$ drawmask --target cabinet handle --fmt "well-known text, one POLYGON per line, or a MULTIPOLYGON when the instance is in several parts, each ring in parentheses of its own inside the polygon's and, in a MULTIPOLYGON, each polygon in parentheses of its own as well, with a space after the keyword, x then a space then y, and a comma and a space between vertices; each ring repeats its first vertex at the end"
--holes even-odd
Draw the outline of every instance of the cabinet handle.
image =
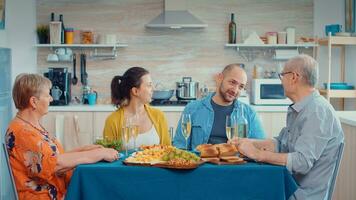
POLYGON ((77 145, 81 144, 79 142, 79 136, 80 130, 79 123, 79 119, 77 115, 74 115, 73 118, 74 122, 75 134, 75 139, 77 143, 77 145))
POLYGON ((74 119, 75 130, 76 134, 79 134, 80 130, 79 124, 79 120, 77 115, 74 115, 73 119, 74 119))
POLYGON ((169 127, 169 134, 172 142, 173 142, 174 136, 174 128, 173 127, 169 127))
POLYGON ((56 115, 55 118, 55 133, 54 133, 57 139, 63 144, 64 140, 63 142, 64 132, 64 115, 56 115))

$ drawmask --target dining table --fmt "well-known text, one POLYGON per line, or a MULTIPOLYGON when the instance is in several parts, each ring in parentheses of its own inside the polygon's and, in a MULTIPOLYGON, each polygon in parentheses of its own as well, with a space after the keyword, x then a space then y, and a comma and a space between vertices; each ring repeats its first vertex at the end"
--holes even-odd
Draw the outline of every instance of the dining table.
POLYGON ((281 200, 288 199, 296 190, 298 186, 290 173, 286 167, 254 162, 247 162, 243 164, 233 165, 221 165, 205 163, 194 169, 171 169, 148 166, 137 166, 125 165, 122 158, 119 160, 111 163, 107 162, 100 162, 93 164, 83 164, 76 167, 71 178, 65 200, 79 200, 114 199, 118 200, 159 199, 181 200, 200 199, 208 200, 231 199, 252 200, 266 199, 281 200))

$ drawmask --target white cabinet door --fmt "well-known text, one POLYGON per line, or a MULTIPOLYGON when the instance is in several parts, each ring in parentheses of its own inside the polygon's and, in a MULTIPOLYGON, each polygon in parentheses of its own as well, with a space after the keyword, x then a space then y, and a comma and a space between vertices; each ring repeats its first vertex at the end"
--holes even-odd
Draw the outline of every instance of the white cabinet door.
POLYGON ((267 138, 271 138, 277 136, 282 128, 285 127, 286 121, 286 112, 258 112, 258 114, 262 122, 262 125, 266 133, 267 138))
POLYGON ((105 123, 105 122, 107 118, 112 112, 95 112, 94 115, 93 132, 94 136, 93 138, 94 140, 98 138, 102 138, 103 136, 103 131, 105 123))
POLYGON ((278 136, 282 128, 284 128, 286 125, 286 117, 287 113, 285 112, 274 112, 276 113, 272 113, 272 121, 271 136, 273 137, 278 136))
POLYGON ((258 112, 258 114, 261 120, 263 128, 266 134, 267 139, 272 137, 271 131, 272 129, 272 125, 271 121, 272 121, 271 117, 271 113, 258 112))
POLYGON ((93 112, 50 112, 40 121, 43 125, 50 133, 55 135, 63 145, 65 150, 69 150, 83 145, 92 144, 93 134, 93 112))
MULTIPOLYGON (((51 134, 55 135, 57 138, 58 136, 57 134, 56 136, 55 127, 55 121, 56 115, 59 113, 57 112, 51 112, 47 113, 41 120, 41 123, 44 128, 51 134)), ((61 142, 63 142, 62 140, 61 142)))
POLYGON ((168 112, 164 112, 167 119, 169 129, 171 127, 173 127, 173 136, 174 136, 176 128, 182 112, 170 112, 166 111, 168 112))
POLYGON ((343 155, 340 165, 339 170, 338 177, 337 177, 335 190, 333 195, 333 199, 338 200, 347 200, 356 199, 356 192, 355 188, 356 182, 356 159, 355 155, 356 149, 356 127, 351 125, 342 123, 342 128, 344 132, 344 139, 345 143, 343 155))

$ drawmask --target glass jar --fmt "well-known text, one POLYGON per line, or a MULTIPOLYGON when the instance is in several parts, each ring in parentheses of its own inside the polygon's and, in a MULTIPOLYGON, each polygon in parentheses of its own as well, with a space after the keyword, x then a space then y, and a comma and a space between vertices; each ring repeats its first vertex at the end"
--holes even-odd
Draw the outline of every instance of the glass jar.
POLYGON ((93 32, 89 30, 85 30, 81 32, 81 43, 84 44, 93 44, 93 38, 94 40, 93 33, 93 32))
POLYGON ((72 28, 66 28, 65 31, 65 38, 66 44, 73 44, 74 38, 74 29, 72 28))
POLYGON ((277 44, 277 32, 268 32, 266 33, 267 39, 267 44, 277 44))

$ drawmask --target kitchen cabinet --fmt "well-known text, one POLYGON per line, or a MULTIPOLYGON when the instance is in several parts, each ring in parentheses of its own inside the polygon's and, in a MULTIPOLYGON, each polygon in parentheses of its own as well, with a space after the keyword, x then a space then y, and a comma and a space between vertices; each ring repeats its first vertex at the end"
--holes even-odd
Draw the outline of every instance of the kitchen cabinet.
MULTIPOLYGON (((328 71, 327 86, 329 86, 325 89, 320 89, 321 94, 326 96, 327 100, 330 101, 330 98, 342 98, 342 107, 344 110, 344 98, 356 98, 356 90, 340 90, 330 89, 331 76, 332 50, 333 47, 339 47, 341 51, 340 54, 340 68, 341 72, 340 77, 340 82, 345 82, 345 50, 346 46, 351 45, 356 45, 356 38, 354 37, 349 37, 333 36, 329 35, 328 37, 323 39, 319 40, 319 45, 322 46, 327 46, 328 50, 328 71)), ((319 48, 318 48, 316 56, 317 54, 318 57, 319 48)))
POLYGON ((287 116, 286 112, 258 112, 258 114, 261 120, 262 124, 263 127, 266 133, 266 137, 269 138, 271 138, 279 135, 281 129, 285 127, 286 125, 286 116, 287 116))
MULTIPOLYGON (((41 122, 43 125, 50 133, 55 134, 64 146, 67 151, 75 147, 93 143, 96 138, 102 137, 106 118, 113 112, 108 110, 102 111, 98 111, 81 111, 77 112, 71 111, 63 111, 59 110, 55 111, 51 111, 45 116, 43 118, 41 122)), ((258 114, 261 119, 262 125, 264 127, 267 137, 271 138, 278 135, 281 129, 285 127, 286 119, 286 112, 267 112, 259 111, 258 114)), ((173 135, 175 133, 182 111, 164 111, 167 120, 168 126, 173 128, 173 135)))
POLYGON ((69 150, 77 147, 85 145, 92 144, 93 132, 93 112, 50 112, 45 116, 44 116, 41 122, 48 132, 55 135, 63 145, 65 150, 69 150))
POLYGON ((94 135, 93 139, 93 143, 96 138, 100 138, 103 137, 103 131, 105 124, 105 122, 107 118, 112 112, 94 112, 94 116, 93 131, 94 135))
POLYGON ((182 112, 165 112, 166 119, 167 119, 169 129, 171 126, 173 129, 173 135, 174 137, 177 126, 179 120, 182 112))
POLYGON ((337 178, 335 190, 333 196, 334 200, 346 200, 356 199, 356 192, 355 188, 356 182, 356 158, 354 154, 356 151, 356 127, 342 122, 342 127, 344 132, 345 142, 343 157, 340 164, 339 173, 337 178))

